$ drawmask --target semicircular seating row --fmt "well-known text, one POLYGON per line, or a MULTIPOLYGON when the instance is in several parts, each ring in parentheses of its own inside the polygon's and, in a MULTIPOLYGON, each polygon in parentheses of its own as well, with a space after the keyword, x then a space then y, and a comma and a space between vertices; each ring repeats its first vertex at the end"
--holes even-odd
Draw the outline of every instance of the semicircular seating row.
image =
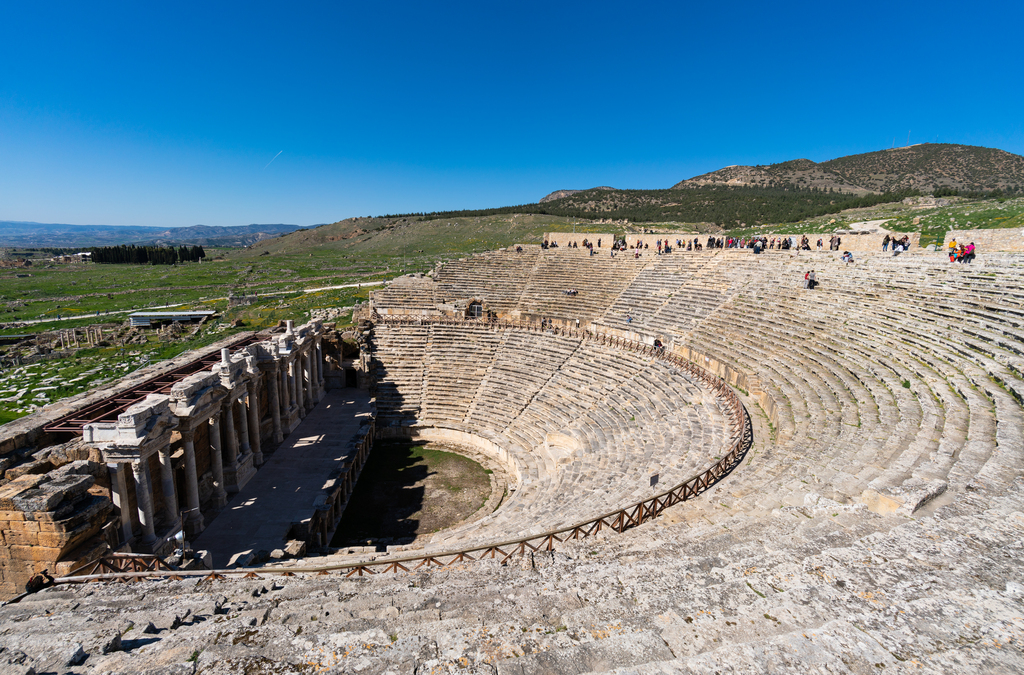
POLYGON ((730 425, 723 402, 695 384, 684 371, 658 359, 575 338, 512 329, 433 324, 401 325, 380 323, 373 329, 378 425, 436 427, 460 431, 484 438, 503 449, 511 460, 515 490, 494 513, 472 523, 440 533, 430 542, 447 548, 526 536, 573 525, 644 499, 705 469, 731 444, 730 425), (658 486, 651 487, 651 475, 659 475, 658 486))
MULTIPOLYGON (((732 365, 775 402, 775 425, 765 427, 746 463, 723 483, 714 501, 726 507, 723 513, 760 515, 785 504, 800 504, 810 492, 845 502, 877 503, 877 494, 887 497, 880 509, 897 508, 907 514, 943 490, 1004 489, 1024 467, 1022 398, 1024 385, 1024 262, 1019 255, 983 254, 970 266, 950 264, 941 256, 860 254, 855 264, 846 265, 832 253, 766 253, 756 257, 746 250, 670 254, 641 261, 602 258, 600 271, 588 256, 544 251, 545 269, 558 267, 561 285, 573 285, 573 278, 593 281, 609 263, 624 263, 609 285, 618 290, 601 312, 588 308, 597 329, 628 331, 659 337, 670 345, 732 365), (802 288, 804 272, 814 268, 820 286, 811 292, 802 288)), ((449 298, 472 292, 479 296, 483 286, 471 259, 444 265, 435 276, 449 298)), ((502 297, 516 298, 519 311, 533 310, 523 299, 544 281, 526 275, 503 282, 502 297)), ((489 253, 490 269, 504 256, 514 261, 517 253, 489 253)), ((576 319, 570 306, 553 315, 576 319)), ((523 365, 538 357, 524 354, 523 365)), ((490 274, 492 285, 502 277, 490 274)))
POLYGON ((733 294, 689 332, 676 334, 676 343, 715 356, 754 376, 778 404, 778 442, 727 484, 735 510, 762 510, 800 501, 808 491, 844 502, 863 500, 871 505, 871 491, 889 496, 908 515, 927 498, 948 489, 958 493, 975 487, 1003 491, 1024 467, 1021 405, 1024 335, 1024 285, 1017 259, 994 256, 975 268, 949 264, 937 258, 864 256, 858 265, 847 266, 829 257, 810 261, 781 255, 729 263, 733 294), (813 265, 822 286, 814 292, 800 288, 804 270, 813 265))

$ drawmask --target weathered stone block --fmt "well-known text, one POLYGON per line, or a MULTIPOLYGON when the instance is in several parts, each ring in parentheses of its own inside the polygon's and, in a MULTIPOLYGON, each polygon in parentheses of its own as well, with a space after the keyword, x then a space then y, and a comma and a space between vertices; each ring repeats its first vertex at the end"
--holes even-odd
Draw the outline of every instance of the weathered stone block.
POLYGON ((12 510, 0 510, 0 521, 5 522, 21 521, 25 520, 25 516, 23 512, 12 510))
POLYGON ((110 550, 105 540, 100 537, 95 537, 85 541, 81 546, 64 555, 60 561, 54 567, 54 576, 67 576, 77 569, 106 555, 110 550))
POLYGON ((13 480, 21 476, 28 475, 44 475, 55 468, 53 464, 47 460, 42 460, 23 464, 6 470, 3 476, 9 480, 13 480))
POLYGON ((47 475, 52 480, 60 480, 72 476, 83 476, 87 475, 98 476, 103 469, 100 465, 94 463, 87 460, 77 460, 59 467, 47 475))
POLYGON ((306 552, 306 542, 298 540, 287 541, 284 551, 289 557, 303 557, 306 552))
POLYGON ((45 476, 33 475, 27 475, 14 479, 9 483, 0 487, 0 509, 5 511, 12 510, 17 510, 14 505, 13 498, 24 492, 35 488, 45 480, 45 476))
POLYGON ((47 533, 41 532, 37 535, 39 544, 45 546, 58 546, 64 550, 68 550, 81 544, 88 538, 97 534, 103 525, 104 519, 98 515, 81 523, 76 527, 61 533, 47 533))
POLYGON ((36 545, 16 545, 7 547, 14 560, 41 562, 56 562, 59 558, 62 552, 60 548, 50 547, 44 547, 36 545))
POLYGON ((14 507, 26 512, 42 512, 53 511, 57 506, 64 499, 64 495, 58 491, 38 488, 24 491, 12 498, 12 503, 14 507))
POLYGON ((904 503, 871 489, 865 489, 862 494, 860 500, 863 503, 873 512, 883 515, 889 515, 895 513, 904 503))
POLYGON ((23 591, 16 583, 5 580, 0 580, 0 597, 9 598, 16 596, 23 591))
POLYGON ((39 531, 39 524, 33 521, 18 520, 16 521, 0 521, 0 530, 15 532, 38 533, 39 531))
POLYGON ((89 495, 75 502, 63 504, 56 512, 39 513, 31 514, 33 520, 39 523, 40 531, 64 531, 78 527, 81 523, 98 516, 104 518, 114 507, 108 498, 94 495, 89 495))
POLYGON ((72 501, 86 493, 96 480, 90 475, 72 475, 63 476, 56 480, 47 477, 33 488, 22 491, 9 497, 14 508, 24 512, 43 512, 52 511, 63 501, 72 501))
POLYGON ((20 532, 8 531, 4 533, 4 546, 35 546, 39 545, 39 534, 34 532, 20 532))

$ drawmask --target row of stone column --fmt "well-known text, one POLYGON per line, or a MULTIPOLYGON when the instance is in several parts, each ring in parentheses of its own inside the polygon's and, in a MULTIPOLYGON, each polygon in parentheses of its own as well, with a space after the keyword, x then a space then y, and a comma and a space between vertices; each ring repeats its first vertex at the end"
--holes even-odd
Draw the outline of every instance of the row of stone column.
MULTIPOLYGON (((186 510, 183 524, 187 536, 194 537, 204 529, 204 519, 201 511, 198 473, 196 464, 195 435, 198 424, 209 424, 211 469, 214 481, 214 502, 218 508, 226 503, 228 489, 236 487, 225 482, 225 465, 231 473, 237 473, 239 458, 252 453, 255 467, 263 464, 260 439, 260 425, 256 381, 248 381, 245 395, 227 398, 219 411, 191 428, 180 430, 184 457, 186 510), (234 410, 238 406, 242 424, 236 426, 234 410)), ((142 533, 140 542, 144 548, 151 548, 156 544, 154 499, 147 457, 130 462, 130 474, 135 494, 138 520, 142 533)), ((163 502, 160 506, 164 519, 171 524, 177 523, 181 513, 172 464, 169 437, 168 442, 157 450, 163 502)), ((129 475, 125 463, 108 463, 116 505, 120 508, 122 530, 126 542, 134 539, 128 488, 129 475)))
MULTIPOLYGON (((216 410, 203 419, 181 418, 183 428, 179 429, 182 440, 185 475, 185 509, 183 526, 188 537, 193 537, 204 529, 204 520, 200 508, 199 481, 195 453, 195 434, 200 425, 209 424, 211 468, 214 484, 214 501, 217 508, 226 504, 227 492, 241 489, 239 470, 244 467, 248 471, 248 459, 251 452, 253 468, 261 466, 264 460, 261 448, 261 421, 258 402, 258 379, 246 380, 244 391, 232 390, 216 410)), ((299 417, 304 417, 321 397, 324 378, 322 345, 318 337, 289 358, 271 361, 264 367, 267 374, 267 394, 275 442, 282 442, 284 436, 283 419, 290 419, 295 406, 299 417)), ((121 525, 126 542, 135 538, 129 499, 129 479, 134 484, 137 518, 141 531, 140 548, 151 549, 157 545, 154 514, 156 510, 148 462, 149 453, 146 458, 108 464, 115 502, 121 512, 121 525)), ((158 507, 167 523, 176 524, 181 514, 171 458, 170 433, 157 450, 163 501, 158 507)))
POLYGON ((321 397, 324 378, 323 371, 323 356, 321 342, 318 338, 303 351, 298 352, 291 358, 270 362, 267 367, 269 404, 275 442, 282 442, 284 434, 283 420, 289 419, 294 404, 300 418, 304 418, 321 397))

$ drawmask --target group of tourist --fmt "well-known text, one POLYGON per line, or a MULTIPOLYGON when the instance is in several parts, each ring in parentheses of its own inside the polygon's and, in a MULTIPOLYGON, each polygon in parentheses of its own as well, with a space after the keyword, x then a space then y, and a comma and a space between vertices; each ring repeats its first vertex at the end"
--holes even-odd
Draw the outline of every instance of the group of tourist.
MULTIPOLYGON (((674 248, 668 238, 655 240, 656 255, 672 252, 673 248, 689 251, 702 251, 705 247, 709 249, 751 249, 756 255, 765 250, 787 250, 812 251, 810 239, 805 235, 799 236, 791 235, 774 237, 718 237, 710 236, 704 244, 696 237, 686 240, 676 239, 674 248)), ((959 244, 954 239, 948 246, 950 262, 970 263, 975 257, 975 243, 959 244)), ((625 239, 618 239, 612 244, 610 256, 615 257, 617 252, 632 252, 634 258, 642 258, 643 252, 650 249, 650 244, 638 239, 631 247, 625 239)), ((891 249, 894 256, 909 250, 911 245, 909 234, 899 238, 887 232, 882 240, 882 251, 887 253, 891 249)), ((583 238, 582 242, 571 241, 566 244, 567 248, 577 249, 581 246, 594 256, 595 243, 583 238)), ((829 251, 840 251, 841 235, 834 234, 828 239, 829 251)), ((559 247, 558 242, 545 240, 542 244, 543 249, 559 247)), ((853 255, 845 250, 841 258, 843 262, 853 262, 853 255)), ((818 237, 815 248, 821 252, 824 247, 824 240, 818 237)), ((602 241, 599 237, 595 248, 601 248, 602 241)), ((575 295, 575 291, 567 290, 566 295, 575 295)), ((517 245, 516 252, 522 252, 522 247, 517 245)))
POLYGON ((891 236, 887 233, 882 241, 882 248, 883 252, 887 252, 889 246, 891 245, 893 254, 895 256, 904 251, 908 251, 910 247, 910 240, 909 235, 904 235, 902 238, 898 239, 893 235, 891 236))
POLYGON ((563 294, 567 296, 574 297, 578 295, 578 290, 573 288, 571 289, 567 289, 563 291, 563 294))
POLYGON ((949 262, 957 262, 970 264, 975 257, 976 248, 974 242, 967 244, 958 244, 956 240, 952 239, 948 245, 949 262))
MULTIPOLYGON (((579 249, 581 242, 583 248, 589 250, 590 255, 594 254, 595 243, 590 241, 586 238, 581 241, 583 242, 571 241, 566 244, 566 248, 579 249)), ((541 245, 541 249, 558 248, 559 244, 555 241, 544 240, 541 245)), ((599 238, 596 243, 596 248, 601 248, 601 239, 599 238)), ((521 247, 516 249, 521 251, 521 247)))

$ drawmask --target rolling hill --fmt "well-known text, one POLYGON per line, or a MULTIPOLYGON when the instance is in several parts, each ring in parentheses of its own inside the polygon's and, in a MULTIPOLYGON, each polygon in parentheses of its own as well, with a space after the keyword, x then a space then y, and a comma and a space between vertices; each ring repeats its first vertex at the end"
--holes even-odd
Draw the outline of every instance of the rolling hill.
POLYGON ((926 143, 912 146, 847 156, 819 163, 806 159, 798 159, 766 166, 731 166, 679 182, 672 189, 680 189, 718 185, 760 187, 809 187, 858 194, 893 192, 912 190, 929 192, 937 188, 973 191, 998 189, 1017 192, 1024 190, 1024 157, 997 149, 963 145, 926 143))
POLYGON ((726 228, 769 223, 790 223, 847 209, 872 206, 938 190, 953 191, 1018 193, 1024 190, 1024 157, 996 149, 952 144, 925 144, 848 156, 818 163, 804 158, 766 166, 732 166, 685 180, 667 189, 628 190, 600 187, 583 190, 557 190, 536 203, 485 210, 408 214, 426 219, 523 213, 542 214, 571 218, 624 220, 639 222, 713 223, 726 228))

